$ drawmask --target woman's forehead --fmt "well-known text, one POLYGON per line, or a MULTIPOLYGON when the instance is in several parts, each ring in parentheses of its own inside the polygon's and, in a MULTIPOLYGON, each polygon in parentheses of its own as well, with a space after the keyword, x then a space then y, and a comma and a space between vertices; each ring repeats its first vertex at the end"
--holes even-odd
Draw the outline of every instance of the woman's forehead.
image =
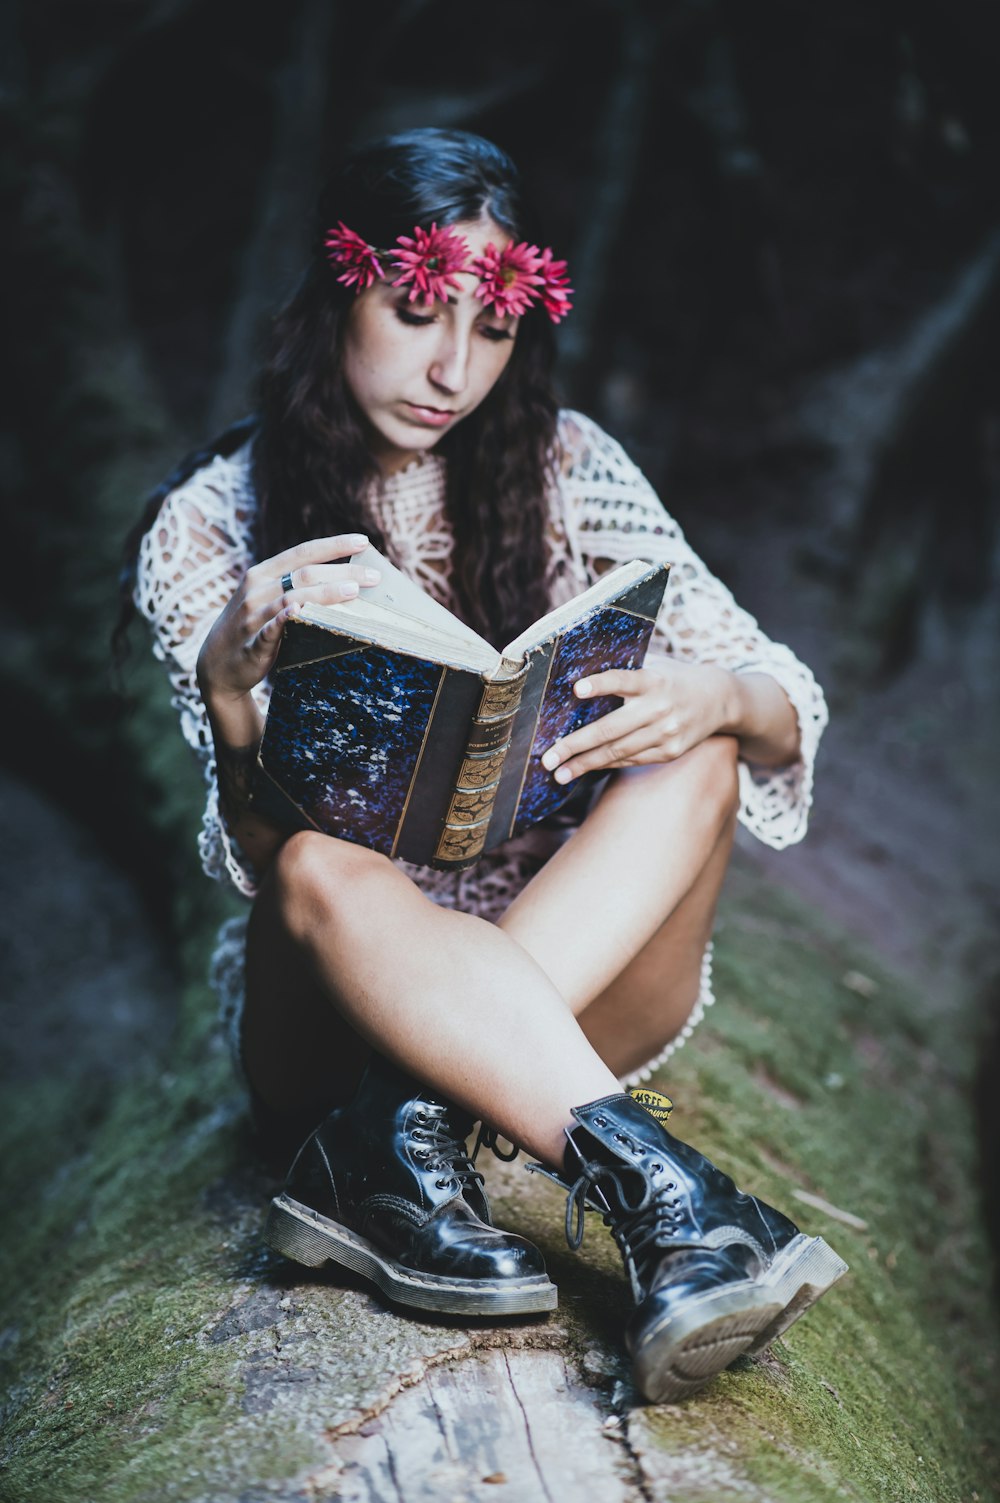
POLYGON ((453 232, 465 239, 473 256, 480 254, 488 244, 493 244, 497 250, 502 250, 512 241, 512 235, 487 216, 471 221, 460 221, 448 227, 453 232))

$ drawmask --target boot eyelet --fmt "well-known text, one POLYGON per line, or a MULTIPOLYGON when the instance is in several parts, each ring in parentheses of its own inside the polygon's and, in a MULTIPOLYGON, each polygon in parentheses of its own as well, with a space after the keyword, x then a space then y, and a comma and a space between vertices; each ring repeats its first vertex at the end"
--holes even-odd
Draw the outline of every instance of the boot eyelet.
POLYGON ((594 1119, 594 1125, 598 1127, 602 1128, 607 1126, 607 1119, 602 1116, 596 1116, 594 1119))
POLYGON ((657 1174, 662 1172, 663 1166, 659 1163, 652 1163, 650 1166, 650 1173, 657 1174))
POLYGON ((672 1192, 676 1190, 677 1186, 675 1182, 670 1182, 665 1186, 666 1192, 672 1192))

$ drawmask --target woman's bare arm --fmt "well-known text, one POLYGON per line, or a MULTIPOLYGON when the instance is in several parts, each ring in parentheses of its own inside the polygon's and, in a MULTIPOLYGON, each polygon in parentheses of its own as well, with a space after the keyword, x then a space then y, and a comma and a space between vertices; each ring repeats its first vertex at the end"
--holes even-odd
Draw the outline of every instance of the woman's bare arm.
POLYGON ((203 685, 203 694, 214 741, 221 812, 229 832, 258 873, 263 873, 288 834, 250 807, 264 717, 249 694, 229 701, 216 699, 203 685))
POLYGON ((723 732, 735 735, 739 742, 741 755, 748 761, 763 767, 782 767, 796 761, 800 753, 800 729, 797 715, 786 693, 775 679, 766 673, 729 673, 733 709, 731 721, 721 727, 723 732))
POLYGON ((367 538, 359 533, 310 541, 252 566, 210 629, 197 659, 197 680, 212 731, 215 748, 221 810, 227 829, 257 871, 263 872, 284 840, 286 834, 250 806, 264 717, 251 692, 268 675, 277 657, 285 622, 301 602, 333 603, 356 597, 360 589, 378 582, 378 572, 357 565, 327 562, 355 554, 367 546, 367 538))

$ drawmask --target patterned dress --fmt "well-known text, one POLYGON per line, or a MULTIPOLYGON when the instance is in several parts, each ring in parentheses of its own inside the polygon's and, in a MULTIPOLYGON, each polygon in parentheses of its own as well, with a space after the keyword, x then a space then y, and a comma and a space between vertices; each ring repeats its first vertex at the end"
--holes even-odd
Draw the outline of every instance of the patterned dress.
MULTIPOLYGON (((801 735, 801 756, 786 768, 762 769, 740 762, 740 821, 757 837, 778 850, 803 838, 811 805, 814 759, 828 717, 824 697, 812 674, 786 646, 771 641, 693 551, 645 478, 616 441, 583 415, 568 411, 560 415, 561 466, 549 494, 547 581, 551 606, 560 605, 591 585, 606 567, 637 557, 672 565, 664 601, 646 661, 650 668, 663 659, 716 664, 737 673, 767 673, 782 686, 797 714, 801 735)), ((196 680, 196 661, 205 636, 252 561, 254 497, 249 444, 229 457, 216 457, 168 496, 140 551, 135 600, 154 630, 154 653, 168 668, 183 735, 200 761, 208 793, 198 845, 205 871, 252 899, 257 877, 220 816, 212 737, 196 680)), ((383 533, 391 560, 445 606, 453 606, 448 568, 452 543, 445 511, 445 461, 432 452, 381 482, 369 500, 372 520, 383 533)), ((565 828, 534 828, 461 873, 443 872, 399 862, 433 901, 495 920, 571 830, 565 828)), ((242 996, 245 917, 223 926, 212 972, 227 1020, 237 1030, 242 996)), ((686 1039, 712 1000, 710 945, 705 954, 700 997, 682 1034, 626 1083, 644 1078, 686 1039)), ((254 693, 261 710, 267 707, 271 687, 264 681, 254 693)))

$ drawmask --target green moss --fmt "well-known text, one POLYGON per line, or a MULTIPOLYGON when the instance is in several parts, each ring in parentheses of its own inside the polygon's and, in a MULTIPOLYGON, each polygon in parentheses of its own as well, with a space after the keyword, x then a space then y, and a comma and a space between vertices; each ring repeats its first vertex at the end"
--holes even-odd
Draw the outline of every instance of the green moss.
POLYGON ((671 1443, 703 1446, 710 1437, 736 1444, 747 1478, 781 1500, 845 1497, 888 1503, 901 1499, 988 1498, 997 1486, 995 1324, 974 1184, 973 1140, 963 1088, 968 1050, 960 1031, 932 1021, 912 990, 788 900, 746 879, 728 905, 719 945, 717 984, 722 999, 693 1049, 680 1057, 668 1083, 678 1105, 672 1125, 732 1171, 737 1180, 790 1212, 805 1230, 824 1235, 852 1265, 844 1281, 760 1363, 728 1373, 663 1425, 671 1443), (862 1231, 795 1200, 795 1187, 812 1193, 867 1223, 862 1231))
MULTIPOLYGON (((239 1368, 227 1347, 206 1342, 204 1333, 244 1285, 259 1231, 244 1214, 231 1226, 205 1210, 205 1189, 243 1156, 236 1102, 219 1060, 183 1084, 153 1078, 123 1089, 105 1114, 85 1088, 61 1099, 56 1091, 22 1096, 12 1102, 21 1194, 13 1202, 24 1206, 2 1270, 3 1288, 18 1291, 7 1318, 20 1338, 7 1344, 12 1397, 6 1424, 6 1445, 15 1456, 6 1484, 10 1498, 77 1500, 198 1496, 182 1479, 198 1474, 208 1450, 219 1460, 220 1442, 241 1414, 239 1368)), ((267 1462, 277 1476, 303 1464, 302 1436, 282 1447, 279 1436, 268 1437, 267 1462)))
POLYGON ((445 1349, 464 1350, 467 1333, 391 1319, 374 1347, 368 1329, 376 1307, 364 1291, 319 1287, 306 1314, 295 1307, 289 1267, 260 1247, 261 1212, 270 1186, 251 1165, 241 1102, 222 1052, 194 1048, 212 1006, 204 987, 191 987, 186 1010, 202 1017, 175 1072, 130 1083, 111 1099, 85 1082, 10 1092, 5 1128, 8 1229, 0 1271, 0 1287, 9 1292, 0 1321, 0 1386, 9 1396, 4 1418, 6 1475, 0 1483, 0 1497, 21 1503, 80 1503, 202 1498, 226 1478, 283 1479, 326 1457, 325 1428, 357 1415, 359 1396, 388 1390, 412 1368, 414 1378, 445 1349))

